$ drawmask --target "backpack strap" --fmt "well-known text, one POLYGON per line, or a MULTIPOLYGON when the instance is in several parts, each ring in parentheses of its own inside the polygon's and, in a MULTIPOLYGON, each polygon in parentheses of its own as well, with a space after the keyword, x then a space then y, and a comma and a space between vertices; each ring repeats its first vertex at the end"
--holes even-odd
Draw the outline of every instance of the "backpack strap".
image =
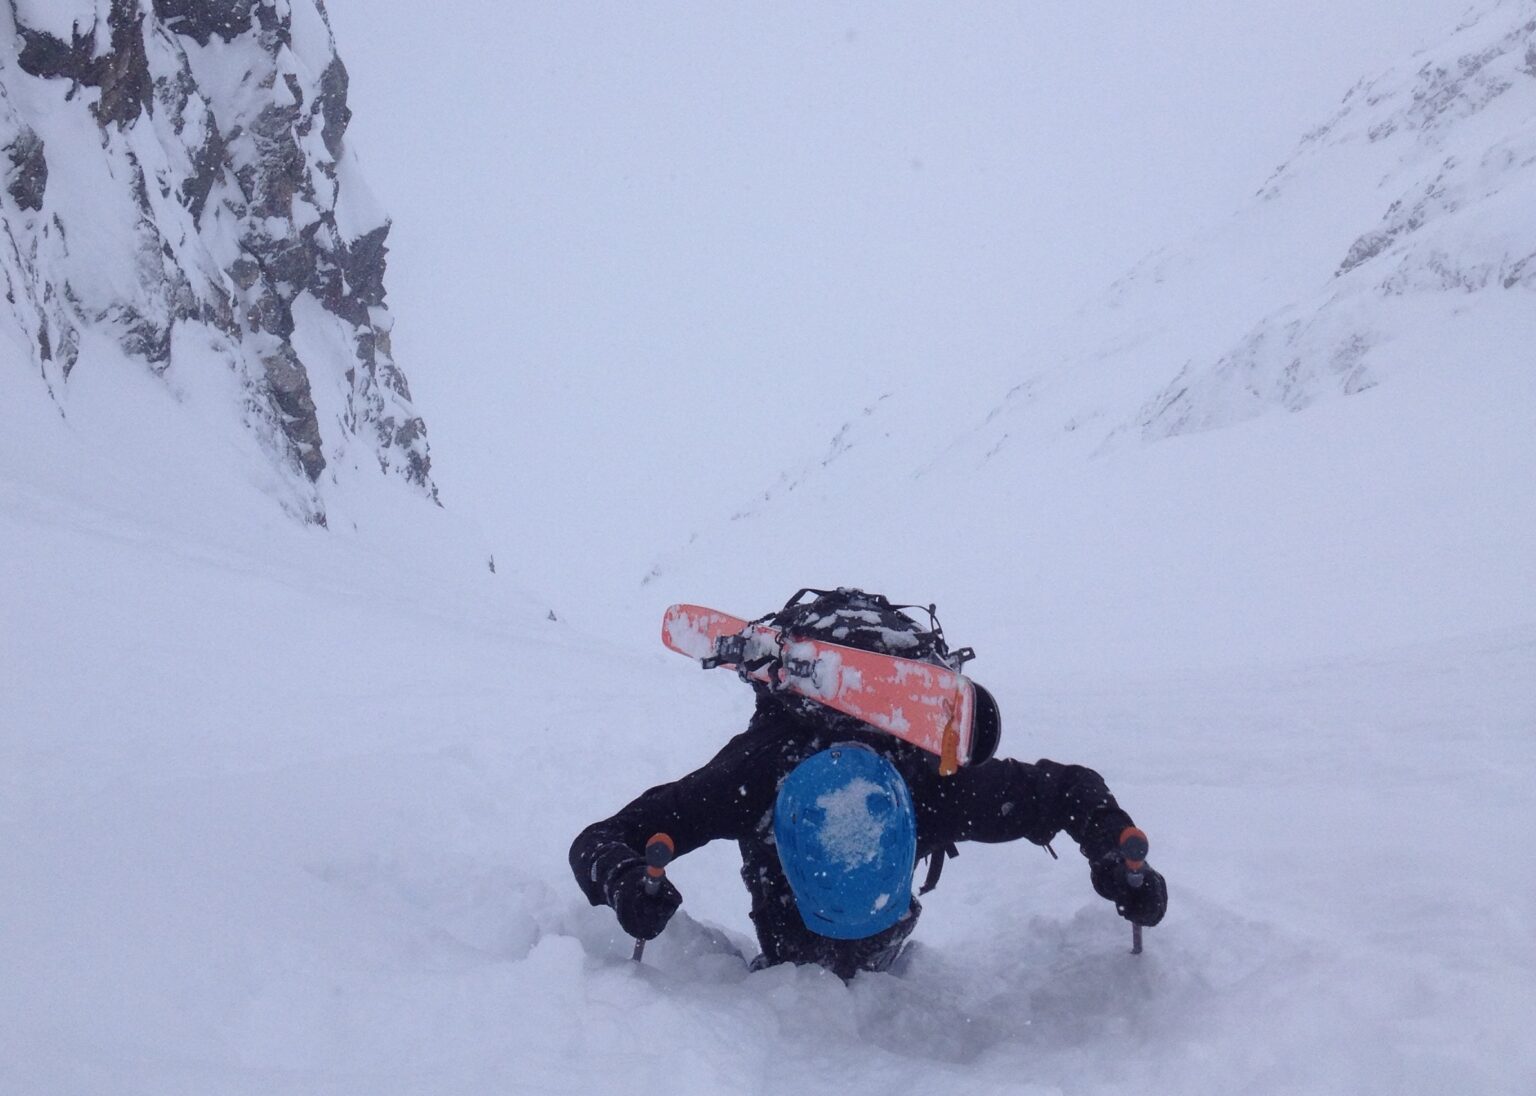
POLYGON ((936 887, 941 876, 946 859, 959 856, 958 848, 953 842, 933 850, 928 857, 928 868, 925 880, 919 891, 919 896, 925 895, 936 887))

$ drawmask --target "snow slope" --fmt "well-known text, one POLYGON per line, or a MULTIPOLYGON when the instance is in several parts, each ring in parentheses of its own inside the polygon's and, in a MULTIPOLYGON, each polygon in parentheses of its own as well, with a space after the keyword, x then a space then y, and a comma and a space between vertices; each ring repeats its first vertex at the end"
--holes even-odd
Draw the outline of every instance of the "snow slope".
MULTIPOLYGON (((1107 328, 1105 348, 1023 385, 991 420, 961 434, 953 411, 893 394, 769 494, 666 558, 632 605, 597 604, 575 587, 535 598, 488 568, 466 523, 378 483, 319 529, 284 521, 218 400, 178 401, 148 372, 93 375, 72 394, 71 414, 21 413, 0 438, 0 1092, 21 1094, 862 1092, 1523 1094, 1536 1088, 1528 1019, 1536 1010, 1536 876, 1523 866, 1536 754, 1533 450, 1529 291, 1489 287, 1476 294, 1357 301, 1402 349, 1371 387, 1346 396, 1322 376, 1304 413, 1230 414, 1217 429, 1142 435, 1136 415, 1187 361, 1177 351, 1146 366, 1107 328), (980 648, 974 672, 1000 696, 1005 752, 1095 765, 1149 833, 1172 903, 1140 957, 1069 847, 1057 863, 1032 846, 966 847, 932 895, 904 968, 843 983, 815 969, 745 970, 751 937, 733 849, 710 846, 673 866, 685 910, 636 966, 609 913, 584 905, 564 859, 570 837, 644 788, 700 764, 748 715, 745 689, 660 650, 654 628, 675 596, 758 612, 805 582, 851 582, 939 602, 951 640, 980 648)), ((1323 307, 1334 272, 1382 208, 1365 202, 1275 296, 1211 295, 1208 366, 1291 301, 1323 307)), ((1405 237, 1337 282, 1407 259, 1420 241, 1405 237)), ((1151 274, 1127 296, 1150 310, 1160 298, 1151 274)), ((1199 317, 1201 300, 1168 289, 1168 305, 1199 317)), ((589 568, 629 557, 597 542, 589 568)))
POLYGON ((1007 392, 977 394, 956 378, 895 386, 721 522, 700 524, 648 571, 645 590, 663 599, 716 601, 753 610, 764 590, 860 581, 900 597, 971 609, 991 650, 1011 650, 1008 677, 1030 664, 1074 669, 1194 665, 1354 651, 1536 620, 1536 559, 1518 547, 1536 532, 1536 401, 1528 350, 1536 338, 1531 256, 1536 253, 1536 161, 1527 145, 1536 123, 1536 3, 1511 0, 1482 6, 1430 50, 1354 89, 1245 206, 1198 237, 1157 251, 1076 314, 1026 344, 1007 392))
MULTIPOLYGON (((327 0, 357 107, 348 135, 392 216, 390 287, 398 353, 429 423, 444 504, 480 515, 506 563, 544 588, 601 587, 605 599, 630 601, 658 546, 678 544, 811 455, 859 408, 925 374, 963 382, 993 405, 1013 377, 1050 361, 1020 350, 1151 248, 1181 241, 1250 194, 1349 85, 1446 33, 1463 0, 1290 0, 1286 4, 1048 5, 989 0, 963 8, 917 0, 782 0, 771 9, 683 0, 639 7, 584 0, 535 8, 493 0, 327 0), (614 565, 586 566, 595 550, 614 565)), ((963 419, 933 417, 926 430, 953 431, 963 419)))
MULTIPOLYGON (((1070 848, 1058 864, 1031 846, 967 847, 927 903, 916 949, 900 975, 861 976, 849 987, 815 969, 745 973, 750 934, 732 850, 710 847, 674 866, 686 911, 635 965, 608 912, 584 906, 563 859, 571 835, 639 790, 701 761, 748 713, 744 689, 640 643, 576 633, 485 577, 458 581, 356 539, 257 522, 226 541, 181 530, 173 507, 149 522, 8 479, 0 483, 0 544, 6 576, 0 733, 0 872, 0 1090, 9 1093, 526 1093, 866 1091, 1520 1093, 1536 1078, 1526 1022, 1536 1001, 1536 881, 1520 867, 1535 751, 1536 628, 1515 628, 1346 658, 1129 679, 1060 676, 1029 689, 1030 726, 1010 729, 1014 750, 1095 763, 1151 833, 1174 906, 1139 958, 1070 848)), ((976 620, 950 614, 957 635, 976 620)))

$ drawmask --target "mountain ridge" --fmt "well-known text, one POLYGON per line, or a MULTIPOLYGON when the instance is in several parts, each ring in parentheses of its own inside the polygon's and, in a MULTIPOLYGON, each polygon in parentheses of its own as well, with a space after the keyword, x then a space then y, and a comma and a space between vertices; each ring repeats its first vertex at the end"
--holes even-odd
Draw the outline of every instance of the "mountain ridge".
POLYGON ((0 255, 7 302, 2 321, 60 413, 69 417, 71 377, 78 368, 118 370, 125 359, 164 379, 181 400, 196 371, 224 368, 238 377, 238 415, 279 473, 281 506, 307 521, 326 525, 326 499, 344 479, 373 466, 436 502, 424 422, 414 409, 405 375, 394 360, 384 285, 389 224, 368 194, 347 144, 347 77, 322 4, 312 0, 65 0, 10 0, 0 7, 0 162, 5 240, 0 255))

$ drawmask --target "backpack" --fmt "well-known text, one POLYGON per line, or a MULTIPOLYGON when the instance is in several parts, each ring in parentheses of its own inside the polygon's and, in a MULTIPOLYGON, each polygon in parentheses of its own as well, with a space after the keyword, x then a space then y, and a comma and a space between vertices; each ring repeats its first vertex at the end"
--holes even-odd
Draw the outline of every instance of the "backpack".
POLYGON ((976 655, 969 646, 950 652, 936 614, 936 606, 896 605, 884 596, 842 586, 831 591, 804 587, 786 602, 783 608, 752 621, 773 626, 784 635, 816 639, 888 655, 932 663, 956 672, 976 655), (905 610, 918 610, 927 614, 927 625, 906 614, 905 610))
MULTIPOLYGON (((779 610, 753 621, 777 627, 783 635, 812 638, 895 656, 933 663, 957 672, 976 655, 972 647, 949 649, 933 603, 926 606, 892 604, 885 596, 842 586, 833 591, 803 587, 779 610), (927 615, 927 627, 905 612, 914 609, 927 615)), ((1002 727, 995 700, 987 690, 975 685, 981 707, 978 729, 985 742, 982 756, 989 757, 995 752, 1002 727)), ((950 842, 929 855, 927 874, 918 894, 925 895, 937 886, 946 860, 959 856, 959 849, 950 842)))

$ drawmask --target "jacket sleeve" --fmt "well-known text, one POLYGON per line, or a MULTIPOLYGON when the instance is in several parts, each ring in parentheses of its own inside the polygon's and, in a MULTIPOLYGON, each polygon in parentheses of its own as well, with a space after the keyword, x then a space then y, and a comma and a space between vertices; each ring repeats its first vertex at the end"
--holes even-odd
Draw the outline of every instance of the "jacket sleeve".
POLYGON ((643 858, 644 845, 653 834, 663 832, 672 837, 676 855, 684 855, 715 839, 739 839, 751 830, 761 811, 754 809, 756 782, 751 779, 751 748, 744 733, 731 740, 708 764, 676 781, 652 787, 609 818, 590 825, 578 835, 571 846, 569 858, 577 883, 593 906, 605 904, 607 883, 614 873, 643 858))
POLYGON ((1045 760, 1030 764, 1011 759, 994 759, 959 772, 945 781, 952 784, 941 793, 944 808, 937 829, 952 841, 1004 842, 1023 838, 1042 846, 1061 832, 1065 832, 1091 861, 1116 848, 1120 832, 1134 822, 1119 806, 1100 775, 1092 769, 1045 760))

